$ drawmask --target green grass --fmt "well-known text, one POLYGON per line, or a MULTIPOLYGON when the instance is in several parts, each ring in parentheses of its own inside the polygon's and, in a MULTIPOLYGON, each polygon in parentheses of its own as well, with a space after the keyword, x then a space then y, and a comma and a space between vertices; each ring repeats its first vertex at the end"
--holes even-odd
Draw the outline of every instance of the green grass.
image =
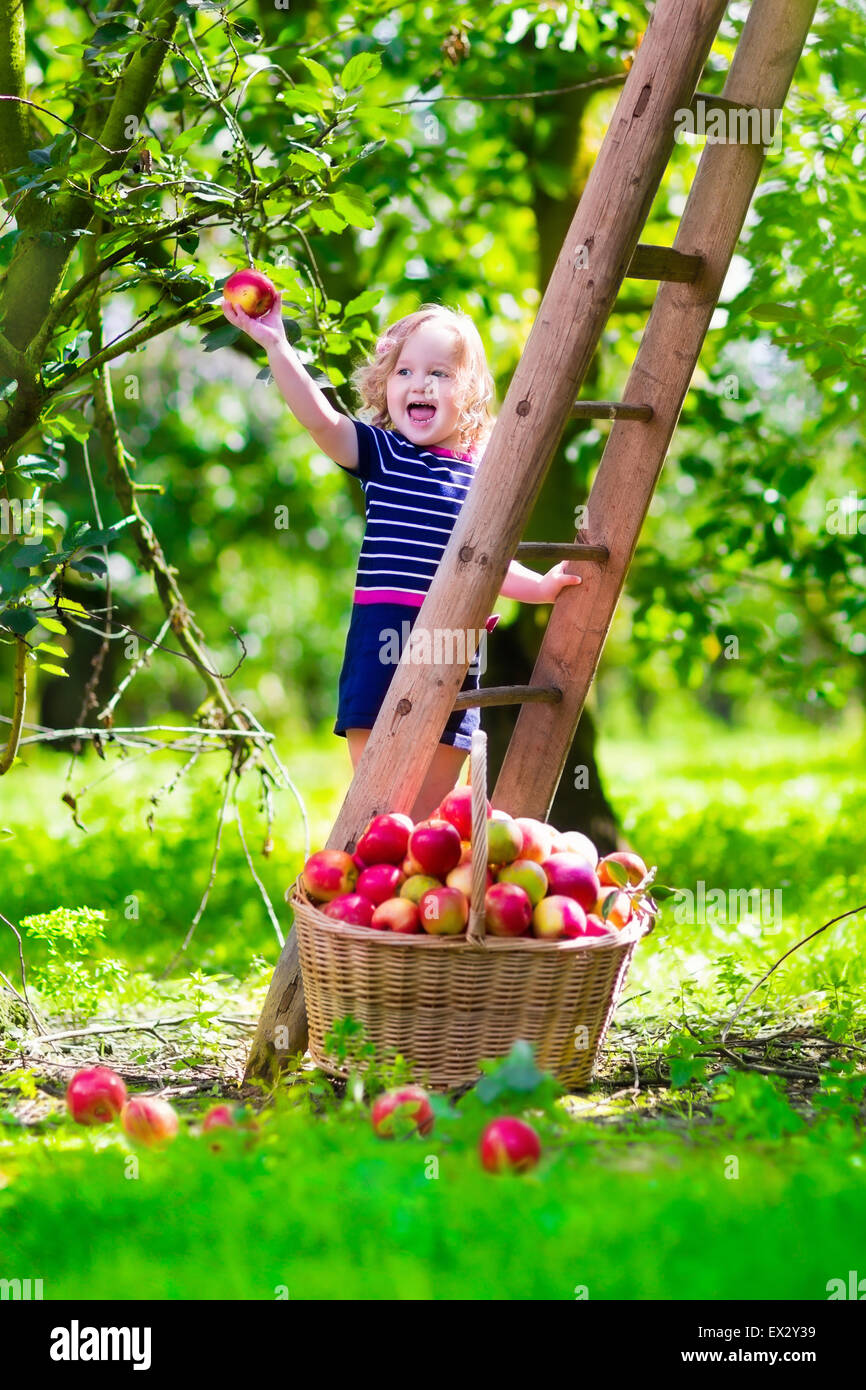
MULTIPOLYGON (((835 914, 866 902, 866 868, 862 852, 866 794, 859 775, 862 727, 728 731, 676 714, 662 730, 623 730, 600 747, 606 784, 631 841, 674 887, 782 889, 783 922, 676 923, 671 908, 636 954, 610 1042, 605 1085, 556 1103, 546 1090, 507 1093, 488 1110, 474 1092, 439 1115, 433 1135, 386 1143, 371 1134, 366 1097, 340 1099, 315 1075, 266 1099, 252 1147, 229 1141, 213 1154, 194 1128, 208 1096, 182 1103, 185 1130, 168 1151, 134 1153, 116 1126, 93 1134, 67 1120, 57 1087, 38 1091, 39 1076, 8 1052, 6 1090, 0 1089, 0 1277, 43 1277, 46 1298, 274 1299, 476 1299, 572 1299, 583 1285, 592 1299, 825 1299, 827 1282, 859 1266, 863 1203, 863 914, 842 921, 792 955, 757 993, 740 1022, 748 1030, 798 1025, 804 1032, 802 1067, 809 1068, 808 1036, 829 1039, 818 1088, 732 1068, 720 1054, 700 1056, 746 991, 785 950, 835 914), (476 1140, 490 1114, 527 1108, 544 1141, 542 1164, 524 1177, 492 1177, 479 1168, 476 1140), (642 1066, 642 1094, 631 1098, 629 1048, 642 1066), (656 1058, 670 1086, 652 1087, 656 1058)), ((145 828, 149 792, 168 776, 169 765, 131 764, 78 802, 87 833, 71 827, 55 760, 41 752, 4 784, 2 913, 13 921, 60 905, 102 908, 107 916, 105 950, 136 972, 125 996, 106 990, 99 1016, 129 1017, 131 1008, 190 1007, 190 968, 230 975, 211 991, 222 1009, 256 1014, 276 944, 232 825, 227 825, 220 874, 190 951, 189 963, 155 994, 151 980, 180 944, 207 880, 221 786, 215 765, 160 804, 155 834, 145 828), (131 894, 139 901, 138 917, 123 915, 131 894)), ((325 739, 302 748, 281 741, 281 755, 309 803, 313 846, 322 843, 349 777, 344 749, 325 739)), ((300 865, 299 817, 281 792, 273 857, 262 860, 255 788, 250 785, 242 815, 259 870, 286 926, 282 891, 300 865)), ((201 1035, 182 1035, 181 1067, 209 1037, 227 1041, 205 1018, 201 1035)), ((16 979, 16 944, 9 933, 0 938, 0 967, 16 979)), ((28 965, 45 962, 37 943, 26 943, 28 965)), ((83 782, 110 767, 88 759, 83 782)))

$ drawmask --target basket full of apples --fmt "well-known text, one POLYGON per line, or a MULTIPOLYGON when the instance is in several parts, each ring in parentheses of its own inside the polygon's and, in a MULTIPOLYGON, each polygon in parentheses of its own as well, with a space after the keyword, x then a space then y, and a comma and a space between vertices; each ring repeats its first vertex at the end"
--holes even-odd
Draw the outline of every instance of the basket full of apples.
POLYGON ((324 1042, 337 1020, 350 1014, 362 1023, 380 1058, 403 1055, 432 1089, 446 1089, 475 1081, 481 1059, 507 1054, 518 1038, 533 1043, 538 1064, 571 1086, 588 1085, 637 941, 653 927, 657 909, 648 892, 654 874, 635 853, 618 852, 600 859, 593 843, 579 832, 561 833, 545 822, 498 812, 486 798, 486 735, 478 730, 471 743, 471 784, 448 793, 433 817, 416 825, 401 812, 374 816, 351 852, 327 849, 312 854, 285 895, 294 910, 313 1061, 332 1074, 344 1074, 324 1042))

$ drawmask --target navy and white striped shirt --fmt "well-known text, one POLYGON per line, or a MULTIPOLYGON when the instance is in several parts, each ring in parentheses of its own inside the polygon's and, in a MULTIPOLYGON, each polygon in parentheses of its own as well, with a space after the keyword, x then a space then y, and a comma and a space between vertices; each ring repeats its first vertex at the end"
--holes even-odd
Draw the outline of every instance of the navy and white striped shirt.
POLYGON ((420 608, 446 546, 476 470, 472 456, 415 445, 398 432, 377 427, 355 419, 359 455, 357 471, 365 496, 366 527, 358 563, 354 602, 364 604, 390 602, 420 608))

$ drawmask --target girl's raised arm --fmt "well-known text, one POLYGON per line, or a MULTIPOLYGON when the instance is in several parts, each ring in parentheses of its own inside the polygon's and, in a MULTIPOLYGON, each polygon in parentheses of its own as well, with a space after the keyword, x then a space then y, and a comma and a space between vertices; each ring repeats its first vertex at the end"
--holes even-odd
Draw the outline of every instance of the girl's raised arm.
POLYGON ((357 434, 352 420, 334 409, 321 390, 308 374, 286 338, 282 317, 282 297, 278 295, 268 314, 254 318, 225 300, 221 301, 223 312, 227 319, 266 349, 270 368, 281 394, 298 422, 307 430, 320 450, 344 468, 354 471, 358 465, 357 434))

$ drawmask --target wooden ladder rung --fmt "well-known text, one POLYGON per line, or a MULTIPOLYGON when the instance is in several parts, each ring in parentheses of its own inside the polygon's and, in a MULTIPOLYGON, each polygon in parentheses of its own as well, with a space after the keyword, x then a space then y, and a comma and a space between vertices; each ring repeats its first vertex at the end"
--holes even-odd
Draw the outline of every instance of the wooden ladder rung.
POLYGON ((573 418, 582 419, 618 419, 642 421, 650 421, 653 416, 653 408, 647 405, 628 404, 624 402, 580 400, 574 403, 571 413, 573 418))
POLYGON ((609 558, 609 549, 605 546, 580 543, 539 542, 520 542, 517 547, 517 555, 527 559, 546 560, 556 561, 561 560, 583 561, 605 564, 609 558))
POLYGON ((559 703, 562 698, 562 690, 555 686, 546 686, 516 685, 512 686, 491 687, 470 691, 459 692, 454 703, 454 710, 487 706, 498 706, 538 702, 549 703, 559 703))
POLYGON ((667 247, 638 243, 626 273, 631 278, 692 283, 697 279, 703 264, 703 257, 683 253, 667 247))

